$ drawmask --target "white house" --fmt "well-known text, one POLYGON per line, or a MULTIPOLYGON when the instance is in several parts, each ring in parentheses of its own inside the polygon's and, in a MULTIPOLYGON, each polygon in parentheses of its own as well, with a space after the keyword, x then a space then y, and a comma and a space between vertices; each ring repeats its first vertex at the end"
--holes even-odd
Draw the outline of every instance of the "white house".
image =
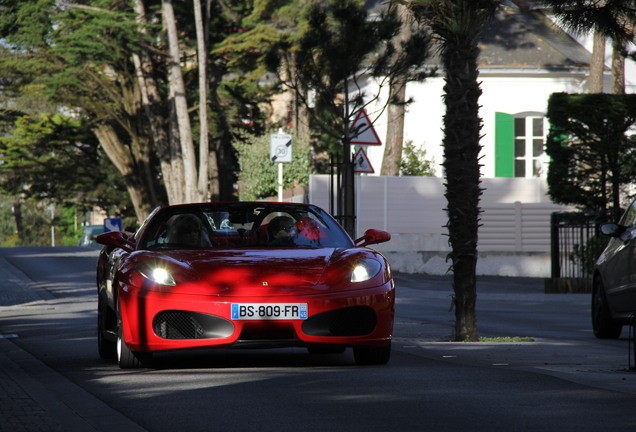
MULTIPOLYGON (((587 93, 591 43, 589 37, 578 41, 558 27, 540 7, 525 11, 512 2, 507 2, 483 33, 480 42, 479 68, 482 93, 480 114, 483 120, 482 137, 482 176, 486 178, 507 177, 546 178, 547 158, 544 145, 549 126, 545 118, 549 96, 555 92, 587 93)), ((445 109, 443 99, 444 72, 423 82, 412 82, 407 85, 407 97, 414 101, 406 109, 404 139, 424 148, 429 158, 433 158, 437 166, 437 175, 442 176, 443 149, 441 145, 443 137, 442 120, 445 109)), ((369 146, 366 151, 375 173, 379 174, 384 146, 369 146)), ((636 64, 628 59, 626 71, 626 92, 636 92, 636 64)), ((386 138, 386 113, 374 125, 381 140, 386 138)), ((376 105, 367 109, 372 119, 386 97, 376 105)), ((377 87, 370 82, 365 90, 370 94, 377 94, 377 87)), ((610 83, 610 71, 607 67, 606 82, 610 83)), ((611 59, 611 46, 606 51, 611 59)), ((430 60, 434 62, 438 59, 434 55, 430 60)))
MULTIPOLYGON (((573 209, 551 203, 547 193, 546 177, 549 166, 544 144, 550 127, 545 117, 549 96, 556 92, 587 93, 591 50, 588 40, 578 41, 558 27, 542 8, 521 9, 513 2, 505 2, 480 39, 479 78, 481 82, 480 115, 482 119, 482 186, 486 189, 481 201, 482 213, 479 244, 478 274, 550 277, 550 216, 552 212, 573 209)), ((449 269, 445 258, 449 248, 446 236, 442 172, 443 152, 444 78, 441 70, 440 76, 407 84, 407 98, 414 100, 406 109, 404 138, 426 149, 427 156, 435 161, 437 178, 397 177, 379 177, 384 146, 366 146, 366 152, 374 172, 357 179, 356 194, 357 231, 360 235, 367 228, 387 229, 394 236, 391 242, 377 247, 390 258, 395 269, 410 272, 444 273, 449 269)), ((310 201, 328 208, 328 177, 313 176, 310 183, 310 201)), ((626 92, 636 92, 636 64, 627 60, 626 92)), ((386 112, 373 123, 381 140, 386 138, 386 112)), ((380 102, 367 108, 370 119, 375 119, 386 99, 385 93, 380 102)), ((371 95, 378 94, 377 85, 370 80, 364 90, 371 95)), ((437 56, 431 56, 431 66, 437 66, 437 56)), ((606 80, 609 86, 611 70, 606 69, 606 80)))

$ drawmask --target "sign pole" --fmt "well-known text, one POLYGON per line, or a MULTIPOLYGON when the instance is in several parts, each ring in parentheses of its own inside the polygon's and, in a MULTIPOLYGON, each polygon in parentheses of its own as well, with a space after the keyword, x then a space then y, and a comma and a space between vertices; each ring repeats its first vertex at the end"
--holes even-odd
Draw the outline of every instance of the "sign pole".
POLYGON ((343 183, 343 226, 349 235, 355 239, 356 235, 355 231, 356 225, 355 202, 355 198, 354 169, 351 152, 351 143, 349 137, 344 137, 343 142, 342 179, 343 183))
POLYGON ((357 224, 356 209, 355 182, 355 172, 374 172, 364 151, 356 153, 355 157, 352 155, 351 146, 360 145, 381 145, 381 142, 369 118, 364 109, 360 109, 356 114, 354 120, 342 140, 343 149, 342 170, 342 200, 343 208, 340 214, 342 221, 342 225, 352 238, 356 239, 356 228, 357 224), (358 162, 358 168, 356 168, 356 162, 358 162))
POLYGON ((284 163, 280 162, 276 165, 278 165, 278 200, 279 202, 283 202, 283 164, 284 163))

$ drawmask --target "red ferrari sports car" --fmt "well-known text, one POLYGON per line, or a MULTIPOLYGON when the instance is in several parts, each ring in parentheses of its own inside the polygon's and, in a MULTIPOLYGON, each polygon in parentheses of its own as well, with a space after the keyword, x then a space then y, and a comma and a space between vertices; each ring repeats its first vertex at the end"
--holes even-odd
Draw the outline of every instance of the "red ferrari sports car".
POLYGON ((102 245, 97 268, 98 303, 98 345, 102 358, 116 358, 120 368, 135 368, 150 364, 153 352, 201 348, 268 347, 305 347, 311 352, 343 352, 346 347, 352 347, 357 364, 385 364, 390 358, 394 313, 395 291, 389 264, 381 254, 365 246, 390 240, 390 235, 385 231, 369 230, 354 242, 330 215, 316 206, 303 204, 262 202, 178 204, 155 209, 134 235, 111 231, 96 237, 102 245))

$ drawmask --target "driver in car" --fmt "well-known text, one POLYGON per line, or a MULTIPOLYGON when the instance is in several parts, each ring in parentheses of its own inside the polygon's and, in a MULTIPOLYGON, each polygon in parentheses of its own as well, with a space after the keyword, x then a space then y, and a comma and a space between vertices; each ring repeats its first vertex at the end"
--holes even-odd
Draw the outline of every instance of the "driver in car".
POLYGON ((294 220, 290 217, 286 216, 277 216, 270 221, 268 225, 268 229, 269 241, 268 245, 273 246, 278 246, 282 247, 295 245, 296 229, 294 220))

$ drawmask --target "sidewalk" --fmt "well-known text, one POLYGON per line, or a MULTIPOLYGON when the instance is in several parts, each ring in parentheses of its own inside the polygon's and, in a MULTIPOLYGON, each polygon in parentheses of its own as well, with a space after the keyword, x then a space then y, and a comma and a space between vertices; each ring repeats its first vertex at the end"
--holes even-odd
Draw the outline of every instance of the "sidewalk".
MULTIPOLYGON (((481 334, 493 336, 493 328, 497 328, 497 318, 505 317, 510 323, 528 316, 538 324, 539 328, 518 327, 515 336, 532 336, 533 342, 486 342, 472 343, 450 342, 453 323, 451 310, 444 308, 447 321, 444 326, 439 316, 419 321, 397 316, 395 324, 393 346, 398 350, 426 358, 465 365, 470 364, 503 369, 512 369, 551 376, 590 387, 636 395, 636 370, 630 368, 635 364, 634 347, 629 344, 629 328, 625 325, 620 339, 612 340, 596 339, 592 332, 589 316, 590 294, 548 294, 544 292, 543 279, 488 276, 480 276, 478 280, 478 326, 481 334), (563 328, 564 334, 559 333, 560 324, 555 321, 557 314, 566 312, 580 314, 576 325, 570 322, 563 328)), ((429 305, 434 302, 450 305, 451 279, 439 276, 397 273, 395 278, 403 300, 412 303, 419 302, 419 292, 424 292, 429 305)))
MULTIPOLYGON (((3 334, 0 320, 0 432, 91 432, 95 431, 142 432, 143 428, 128 419, 44 364, 14 343, 20 336, 15 334, 3 334)), ((28 277, 7 262, 5 258, 0 257, 0 318, 7 314, 40 307, 53 299, 50 293, 34 284, 28 277)))

